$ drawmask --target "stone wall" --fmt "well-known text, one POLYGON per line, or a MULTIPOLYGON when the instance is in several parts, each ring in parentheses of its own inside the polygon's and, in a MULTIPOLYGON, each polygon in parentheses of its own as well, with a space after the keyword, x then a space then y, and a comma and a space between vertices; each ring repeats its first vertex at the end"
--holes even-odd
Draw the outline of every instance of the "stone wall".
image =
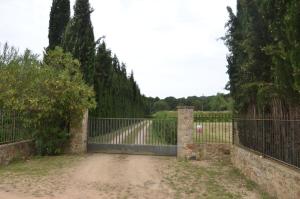
POLYGON ((30 141, 23 141, 15 143, 0 145, 0 165, 6 165, 10 163, 10 162, 14 160, 25 159, 29 157, 34 154, 34 145, 33 141, 29 140, 30 141))
POLYGON ((231 154, 231 145, 229 144, 224 144, 214 143, 210 144, 208 143, 206 144, 196 144, 195 146, 196 160, 204 160, 213 159, 217 159, 221 157, 227 156, 231 154))
POLYGON ((241 170, 242 173, 258 184, 267 192, 271 194, 271 195, 280 199, 296 199, 300 198, 300 169, 299 171, 293 168, 291 168, 276 161, 269 159, 264 158, 248 150, 235 146, 233 146, 232 151, 232 161, 235 166, 236 167, 241 170))

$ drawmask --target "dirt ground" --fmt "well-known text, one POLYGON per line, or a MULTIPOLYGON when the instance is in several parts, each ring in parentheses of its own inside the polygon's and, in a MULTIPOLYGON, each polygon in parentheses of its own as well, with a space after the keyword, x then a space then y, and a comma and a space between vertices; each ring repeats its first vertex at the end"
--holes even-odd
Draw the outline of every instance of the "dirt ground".
POLYGON ((85 156, 65 156, 49 158, 39 158, 30 160, 24 163, 14 163, 6 167, 0 167, 0 199, 87 199, 142 198, 157 199, 180 198, 245 198, 249 199, 264 198, 270 198, 260 190, 253 182, 248 180, 232 167, 229 161, 225 159, 218 161, 182 162, 178 162, 175 158, 166 157, 123 155, 93 154, 85 156))

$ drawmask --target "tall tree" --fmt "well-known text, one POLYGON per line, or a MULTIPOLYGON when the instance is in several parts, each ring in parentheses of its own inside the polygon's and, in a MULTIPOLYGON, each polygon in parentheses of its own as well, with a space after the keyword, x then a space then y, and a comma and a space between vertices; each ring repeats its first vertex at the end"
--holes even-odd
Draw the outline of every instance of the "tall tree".
POLYGON ((81 69, 85 80, 88 84, 92 85, 94 80, 94 69, 95 47, 95 42, 93 28, 91 20, 91 14, 93 10, 90 6, 89 0, 76 0, 74 8, 74 16, 69 23, 64 34, 63 47, 66 51, 72 53, 74 57, 80 61, 81 65, 81 69))
POLYGON ((299 86, 300 78, 300 61, 299 57, 300 47, 300 10, 300 3, 296 0, 237 0, 237 14, 235 15, 229 7, 230 20, 227 25, 228 29, 225 40, 230 52, 228 59, 228 72, 230 80, 228 86, 235 101, 235 108, 238 113, 245 114, 252 116, 260 116, 264 114, 269 114, 275 117, 282 116, 298 117, 300 110, 300 105, 299 101, 300 97, 299 86))
POLYGON ((61 46, 62 44, 63 35, 65 31, 67 25, 70 19, 70 1, 68 0, 53 0, 50 15, 49 28, 49 32, 48 36, 49 40, 49 44, 48 48, 49 50, 53 50, 56 46, 61 46))

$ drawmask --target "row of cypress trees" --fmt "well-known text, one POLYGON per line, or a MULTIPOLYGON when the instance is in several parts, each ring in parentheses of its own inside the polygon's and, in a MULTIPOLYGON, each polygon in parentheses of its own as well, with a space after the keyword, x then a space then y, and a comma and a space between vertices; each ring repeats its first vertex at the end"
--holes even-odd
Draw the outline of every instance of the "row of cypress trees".
POLYGON ((144 116, 145 112, 146 97, 142 95, 132 72, 128 78, 125 63, 120 63, 116 55, 112 55, 111 51, 107 48, 103 39, 95 40, 91 18, 91 14, 93 10, 90 5, 89 0, 76 0, 74 8, 74 15, 71 19, 70 12, 70 0, 53 0, 50 14, 49 31, 49 45, 47 50, 53 50, 58 46, 63 48, 66 52, 70 52, 74 57, 80 61, 81 65, 81 70, 86 83, 94 86, 96 95, 97 107, 92 113, 94 116, 101 117, 139 117, 144 116))
POLYGON ((227 33, 224 39, 229 49, 230 53, 228 57, 228 72, 230 80, 227 86, 231 93, 235 101, 235 108, 238 113, 251 116, 256 116, 269 115, 273 117, 289 117, 291 118, 300 117, 300 18, 300 0, 237 0, 237 12, 235 15, 230 7, 228 8, 230 19, 227 24, 227 33))

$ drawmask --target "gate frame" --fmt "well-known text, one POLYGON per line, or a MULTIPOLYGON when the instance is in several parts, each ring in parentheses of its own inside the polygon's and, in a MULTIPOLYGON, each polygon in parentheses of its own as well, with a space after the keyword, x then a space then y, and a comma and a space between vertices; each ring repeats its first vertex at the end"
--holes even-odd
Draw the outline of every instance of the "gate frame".
POLYGON ((69 145, 71 145, 67 147, 70 153, 78 153, 95 152, 98 150, 102 150, 108 152, 108 148, 109 147, 114 147, 109 152, 114 153, 138 154, 159 155, 168 155, 177 156, 178 159, 190 159, 194 154, 193 150, 194 146, 193 139, 193 111, 194 107, 188 106, 178 106, 177 109, 178 116, 177 131, 177 145, 162 146, 142 145, 115 145, 113 146, 109 144, 100 146, 99 144, 88 143, 88 111, 84 112, 81 122, 72 122, 70 131, 71 137, 69 145), (144 151, 147 149, 148 153, 144 151))

